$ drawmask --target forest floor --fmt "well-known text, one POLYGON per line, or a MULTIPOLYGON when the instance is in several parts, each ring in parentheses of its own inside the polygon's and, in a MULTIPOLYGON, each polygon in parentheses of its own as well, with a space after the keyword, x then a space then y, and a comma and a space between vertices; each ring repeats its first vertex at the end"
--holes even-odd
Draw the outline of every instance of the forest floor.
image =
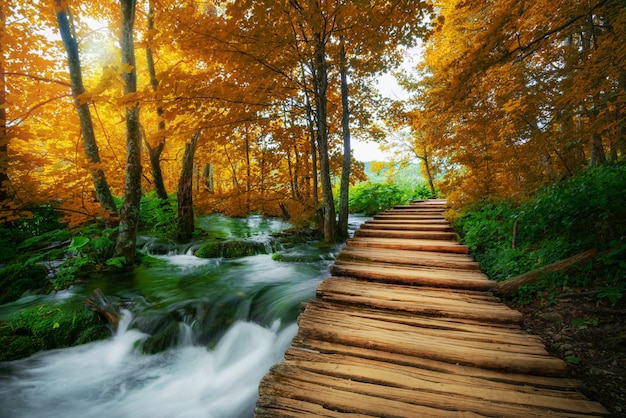
POLYGON ((564 359, 569 365, 568 371, 569 377, 582 381, 583 387, 582 391, 589 399, 602 403, 609 412, 611 417, 626 417, 626 304, 624 300, 614 306, 584 291, 558 295, 548 303, 541 300, 525 306, 517 307, 524 315, 524 328, 530 333, 538 335, 543 339, 549 352, 553 355, 564 359))

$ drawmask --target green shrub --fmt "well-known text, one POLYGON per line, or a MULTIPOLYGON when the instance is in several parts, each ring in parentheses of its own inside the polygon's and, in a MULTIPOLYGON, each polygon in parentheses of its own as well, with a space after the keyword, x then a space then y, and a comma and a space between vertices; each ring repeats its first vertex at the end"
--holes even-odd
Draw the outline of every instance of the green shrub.
POLYGON ((143 196, 140 207, 139 224, 139 229, 147 231, 152 235, 164 238, 172 238, 176 236, 177 215, 176 210, 177 203, 174 196, 170 197, 167 201, 162 200, 157 197, 155 193, 150 193, 143 196))
MULTIPOLYGON (((569 179, 548 186, 538 191, 535 197, 519 204, 503 201, 486 200, 467 208, 454 222, 454 226, 485 273, 494 280, 504 280, 590 249, 606 252, 594 266, 594 274, 583 269, 554 279, 548 290, 564 286, 588 286, 592 280, 603 289, 601 295, 613 303, 622 298, 624 288, 626 264, 623 260, 626 252, 626 200, 623 193, 626 188, 626 163, 591 168, 569 179)), ((520 301, 527 300, 530 294, 537 295, 542 293, 546 287, 544 282, 520 290, 520 301)))

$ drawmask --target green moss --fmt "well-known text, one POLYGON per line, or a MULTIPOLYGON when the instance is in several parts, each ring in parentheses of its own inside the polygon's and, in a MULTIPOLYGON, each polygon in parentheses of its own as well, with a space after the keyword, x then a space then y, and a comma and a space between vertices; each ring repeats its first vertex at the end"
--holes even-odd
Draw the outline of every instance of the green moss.
POLYGON ((47 270, 44 266, 35 264, 28 265, 17 263, 0 270, 0 304, 2 304, 19 299, 26 291, 39 291, 47 286, 48 282, 48 274, 47 270))
POLYGON ((85 307, 77 304, 67 304, 56 306, 39 305, 22 311, 9 320, 0 324, 0 338, 3 347, 7 347, 2 356, 2 361, 18 359, 35 353, 39 351, 72 346, 110 337, 111 333, 106 324, 100 321, 96 315, 85 307))
POLYGON ((219 257, 230 258, 235 258, 267 253, 267 249, 265 244, 260 242, 245 240, 233 240, 215 241, 208 241, 204 243, 196 250, 195 255, 200 258, 215 258, 219 257))
POLYGON ((212 241, 207 241, 200 246, 195 252, 195 256, 202 258, 211 258, 220 257, 219 248, 216 242, 212 241))

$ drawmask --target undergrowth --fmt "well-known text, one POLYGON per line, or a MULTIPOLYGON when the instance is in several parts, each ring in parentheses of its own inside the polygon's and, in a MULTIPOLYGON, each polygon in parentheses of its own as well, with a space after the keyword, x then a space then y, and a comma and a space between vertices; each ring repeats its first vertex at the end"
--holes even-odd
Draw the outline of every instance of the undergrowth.
POLYGON ((625 292, 626 272, 626 200, 624 193, 626 189, 626 164, 618 163, 589 169, 571 178, 548 186, 538 191, 534 197, 518 204, 510 201, 485 200, 465 209, 454 222, 455 228, 484 272, 492 279, 501 281, 558 261, 590 249, 596 249, 599 253, 591 267, 548 276, 541 282, 522 287, 516 298, 520 304, 529 303, 534 297, 545 298, 558 289, 595 286, 598 297, 616 303, 622 299, 625 292))

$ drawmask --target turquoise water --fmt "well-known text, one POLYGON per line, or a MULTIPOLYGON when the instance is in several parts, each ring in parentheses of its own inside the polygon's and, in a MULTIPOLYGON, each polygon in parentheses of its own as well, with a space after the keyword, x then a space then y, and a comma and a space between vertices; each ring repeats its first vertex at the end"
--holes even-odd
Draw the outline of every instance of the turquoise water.
MULTIPOLYGON (((116 334, 107 340, 71 348, 49 351, 15 362, 0 363, 0 417, 252 417, 256 400, 258 383, 272 365, 279 361, 297 330, 295 322, 302 302, 314 297, 317 285, 328 275, 329 268, 340 247, 324 248, 310 242, 283 250, 286 259, 307 261, 276 261, 268 254, 232 259, 201 259, 189 254, 188 249, 156 256, 166 262, 165 266, 139 269, 123 275, 94 277, 86 284, 58 294, 38 298, 30 297, 0 308, 0 314, 46 300, 61 303, 66 300, 83 299, 99 287, 110 301, 124 307, 124 317, 116 334), (145 354, 136 348, 159 335, 166 335, 166 349, 155 354, 145 354)), ((199 221, 203 228, 211 228, 222 236, 261 239, 290 225, 282 221, 257 218, 234 219, 213 217, 199 221)), ((355 228, 364 218, 354 217, 350 225, 355 228)))

